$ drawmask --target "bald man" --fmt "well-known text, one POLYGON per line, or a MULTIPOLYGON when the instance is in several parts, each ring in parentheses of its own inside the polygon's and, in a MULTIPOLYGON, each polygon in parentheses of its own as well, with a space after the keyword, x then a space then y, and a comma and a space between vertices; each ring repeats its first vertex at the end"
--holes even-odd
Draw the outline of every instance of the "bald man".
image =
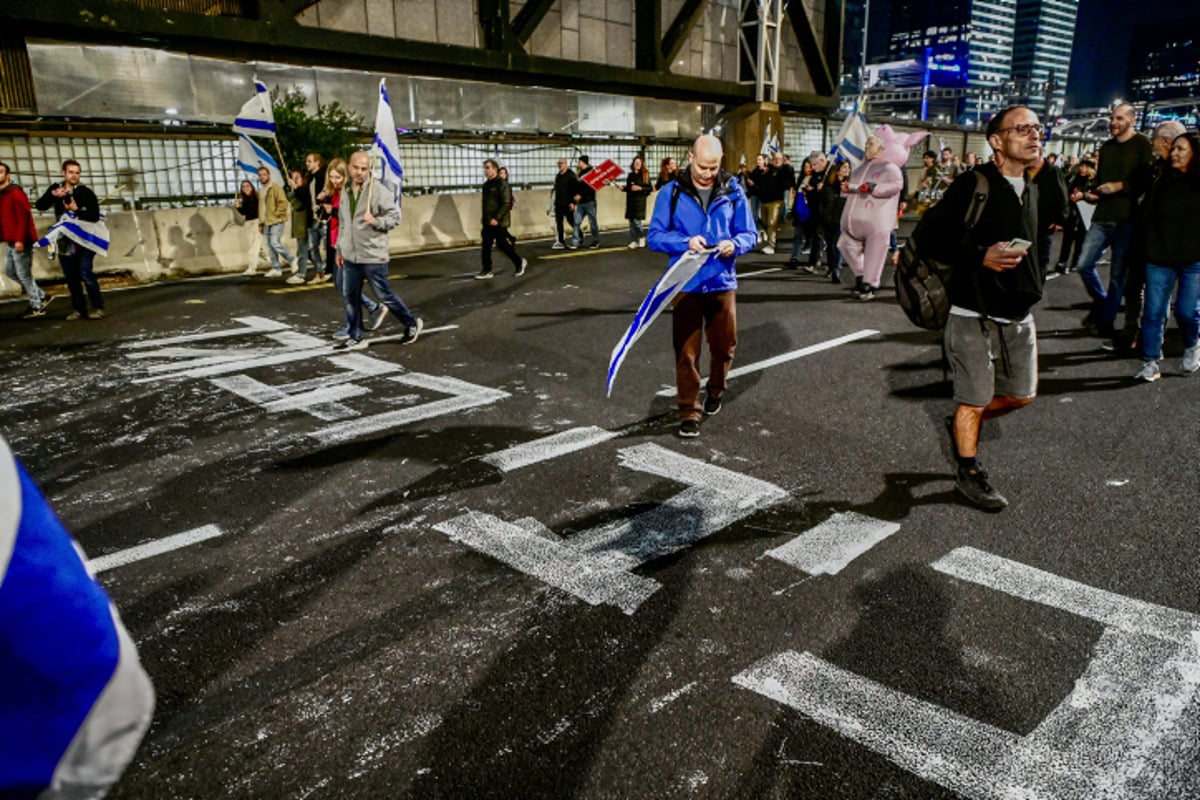
POLYGON ((754 250, 758 240, 755 223, 745 191, 736 178, 721 168, 723 149, 719 139, 705 134, 695 140, 689 156, 690 165, 658 193, 647 240, 651 249, 669 254, 672 264, 686 253, 714 249, 703 267, 675 298, 672 314, 680 437, 697 438, 702 417, 719 414, 736 343, 736 257, 754 250), (699 401, 702 334, 708 338, 710 362, 707 396, 702 407, 699 401))

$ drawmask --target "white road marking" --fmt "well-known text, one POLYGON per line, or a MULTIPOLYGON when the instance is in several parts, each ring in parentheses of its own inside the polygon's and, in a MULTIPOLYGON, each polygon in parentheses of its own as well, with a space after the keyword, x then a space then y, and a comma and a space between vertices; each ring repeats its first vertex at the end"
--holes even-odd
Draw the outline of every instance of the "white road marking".
POLYGON ((94 574, 109 570, 165 553, 220 536, 224 533, 219 526, 210 524, 145 544, 122 550, 87 561, 87 568, 94 574))
POLYGON ((290 325, 266 318, 255 316, 233 317, 234 321, 242 323, 242 327, 202 333, 124 343, 120 346, 129 349, 158 348, 177 344, 280 331, 290 329, 290 325))
POLYGON ((593 426, 575 428, 514 446, 482 457, 481 461, 496 467, 503 472, 508 472, 584 449, 617 437, 618 433, 593 426))
POLYGON ((1019 736, 900 692, 840 668, 810 653, 785 652, 765 659, 733 678, 735 683, 797 709, 818 722, 875 751, 922 778, 977 800, 1032 798, 1064 800, 1129 800, 1184 796, 1185 789, 1174 783, 1190 752, 1200 720, 1200 616, 1118 595, 971 548, 959 548, 931 565, 944 574, 1099 621, 1105 625, 1089 665, 1068 696, 1027 736, 1019 736))
POLYGON ((767 551, 767 555, 811 575, 835 575, 852 561, 900 529, 899 523, 883 521, 854 512, 836 513, 825 521, 777 548, 767 551))
MULTIPOLYGON (((840 346, 847 343, 878 335, 879 331, 870 329, 865 329, 860 331, 803 348, 730 370, 728 378, 732 379, 753 372, 766 369, 781 364, 840 346)), ((676 394, 676 388, 672 386, 658 392, 656 396, 663 397, 669 397, 676 394)))
POLYGON ((523 572, 595 605, 608 603, 631 615, 660 585, 655 581, 635 575, 632 571, 640 565, 685 548, 751 514, 784 500, 788 493, 774 485, 678 454, 655 444, 649 443, 620 450, 621 466, 688 484, 689 487, 660 505, 641 514, 588 530, 563 541, 531 527, 529 520, 516 525, 487 514, 469 512, 435 526, 440 531, 523 572))
POLYGON ((773 267, 747 272, 738 272, 737 277, 740 279, 754 277, 759 275, 782 271, 782 267, 773 267))
POLYGON ((650 713, 654 714, 661 710, 675 700, 691 691, 698 685, 698 681, 693 681, 651 702, 649 709, 650 713))
POLYGON ((336 423, 311 432, 307 434, 324 444, 337 444, 429 418, 455 413, 479 406, 491 404, 510 396, 508 392, 477 385, 446 376, 435 376, 419 373, 408 373, 392 376, 387 379, 410 387, 452 395, 451 397, 414 406, 336 423))

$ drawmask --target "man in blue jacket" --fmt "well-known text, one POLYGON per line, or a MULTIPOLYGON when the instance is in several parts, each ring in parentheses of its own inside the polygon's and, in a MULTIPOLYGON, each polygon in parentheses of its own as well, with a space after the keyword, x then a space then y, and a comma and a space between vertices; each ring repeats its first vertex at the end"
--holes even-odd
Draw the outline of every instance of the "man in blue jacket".
POLYGON ((748 200, 736 177, 720 168, 724 150, 718 138, 706 134, 697 138, 689 155, 690 166, 658 193, 648 235, 649 248, 668 254, 673 262, 686 253, 713 250, 706 263, 675 299, 673 307, 673 340, 676 359, 677 401, 680 419, 679 436, 686 438, 698 437, 701 416, 718 414, 736 344, 736 256, 751 252, 759 241, 748 200), (706 332, 711 357, 706 399, 702 407, 699 402, 701 337, 706 332))

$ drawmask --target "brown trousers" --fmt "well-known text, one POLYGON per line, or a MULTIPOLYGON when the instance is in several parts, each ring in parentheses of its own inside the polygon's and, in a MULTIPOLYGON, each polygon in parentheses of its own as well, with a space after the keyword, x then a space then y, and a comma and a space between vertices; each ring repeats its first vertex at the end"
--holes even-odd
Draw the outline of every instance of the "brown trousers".
POLYGON ((702 343, 702 332, 706 333, 710 355, 710 366, 707 390, 711 397, 720 397, 725 391, 728 374, 736 345, 736 294, 733 289, 714 293, 680 293, 673 304, 673 341, 676 359, 677 402, 681 420, 702 418, 702 408, 699 398, 701 376, 699 366, 702 343))

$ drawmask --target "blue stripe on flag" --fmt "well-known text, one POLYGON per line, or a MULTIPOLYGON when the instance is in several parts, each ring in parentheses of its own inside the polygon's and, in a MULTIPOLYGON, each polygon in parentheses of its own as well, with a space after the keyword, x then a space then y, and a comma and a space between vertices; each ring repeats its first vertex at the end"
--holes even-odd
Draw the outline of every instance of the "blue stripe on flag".
POLYGON ((235 128, 248 129, 247 132, 255 132, 260 131, 264 133, 274 134, 276 131, 276 127, 275 123, 261 120, 257 120, 249 118, 240 117, 235 119, 234 124, 235 128))

